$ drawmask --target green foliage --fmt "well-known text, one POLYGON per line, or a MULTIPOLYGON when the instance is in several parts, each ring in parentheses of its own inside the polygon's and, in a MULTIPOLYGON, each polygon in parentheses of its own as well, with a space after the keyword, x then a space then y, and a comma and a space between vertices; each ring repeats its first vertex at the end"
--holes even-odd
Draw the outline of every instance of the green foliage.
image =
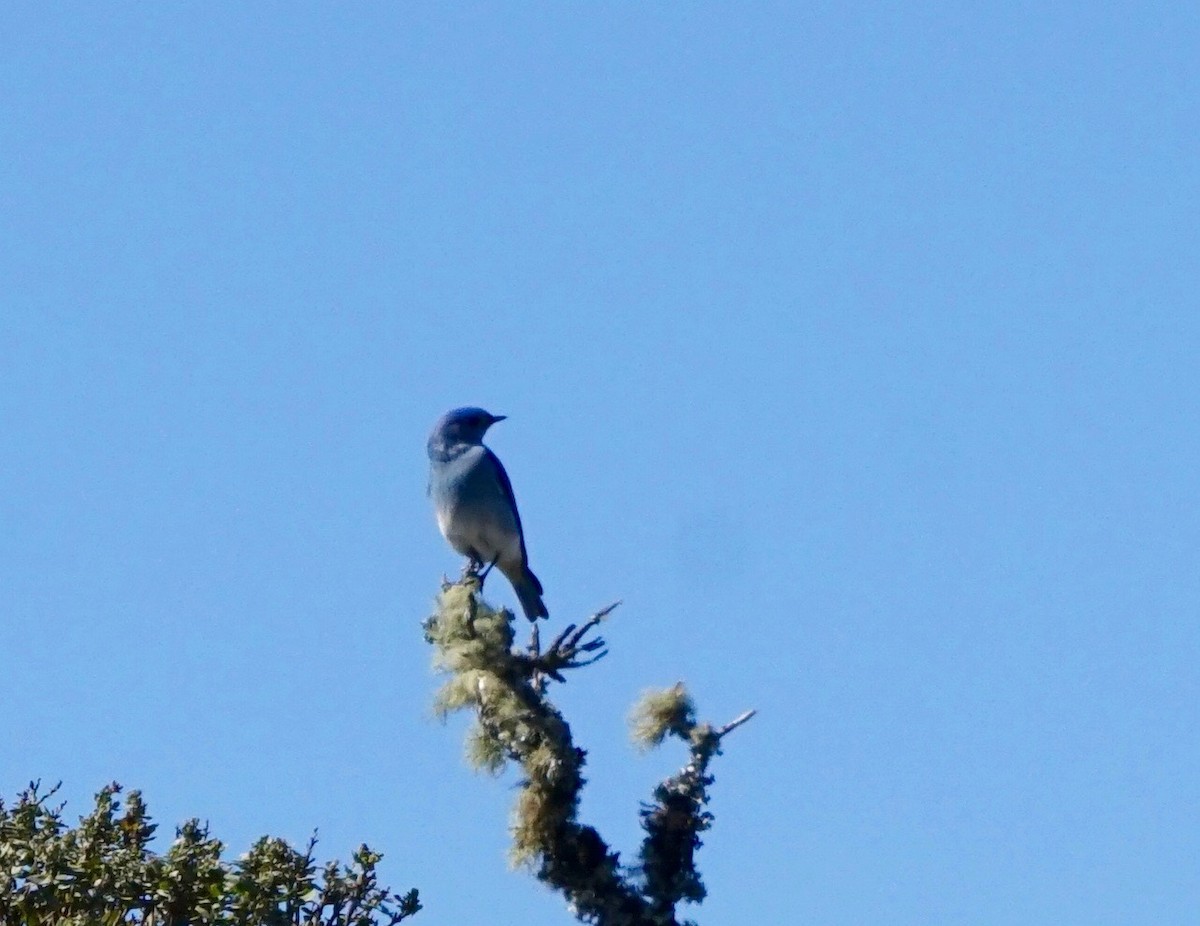
POLYGON ((148 847, 155 830, 138 791, 130 792, 123 807, 118 799, 121 787, 113 783, 96 794, 96 807, 72 829, 63 821, 63 806, 49 804, 56 788, 42 794, 37 783, 22 793, 11 807, 0 801, 0 926, 372 926, 394 926, 421 909, 416 890, 394 895, 377 884, 376 867, 382 856, 361 845, 348 867, 331 860, 318 872, 314 857, 315 837, 302 854, 278 838, 262 837, 245 856, 230 864, 222 861, 223 844, 195 819, 181 825, 166 852, 158 856, 148 847))

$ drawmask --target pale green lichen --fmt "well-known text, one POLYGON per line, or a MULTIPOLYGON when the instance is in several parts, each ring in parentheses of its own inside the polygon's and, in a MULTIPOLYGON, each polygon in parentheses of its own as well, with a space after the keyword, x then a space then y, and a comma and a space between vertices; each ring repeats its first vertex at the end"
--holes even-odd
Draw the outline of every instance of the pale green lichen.
POLYGON ((630 713, 630 730, 633 741, 642 751, 647 751, 661 744, 668 735, 674 735, 687 740, 696 725, 694 705, 682 683, 678 683, 670 688, 645 691, 630 713))
POLYGON ((435 697, 434 712, 441 717, 458 710, 473 709, 476 722, 467 734, 466 760, 477 770, 497 775, 512 761, 523 773, 511 821, 510 863, 531 868, 540 880, 562 892, 580 920, 615 926, 678 926, 674 908, 679 901, 699 902, 705 893, 692 859, 701 833, 712 820, 707 811, 708 760, 718 752, 723 729, 697 723, 693 704, 682 684, 644 694, 630 715, 633 740, 645 750, 674 735, 689 745, 690 763, 679 773, 660 784, 641 814, 645 835, 636 868, 625 868, 595 829, 577 822, 585 753, 574 745, 569 726, 545 694, 547 680, 564 681, 560 671, 589 664, 602 655, 602 640, 585 640, 587 634, 612 608, 605 609, 577 628, 569 626, 543 653, 535 635, 528 649, 514 649, 514 614, 507 610, 493 608, 480 599, 479 579, 468 575, 460 583, 443 585, 436 612, 424 625, 428 641, 435 645, 434 667, 448 677, 435 697))
POLYGON ((507 763, 507 755, 502 743, 492 734, 477 723, 468 732, 466 742, 466 756, 469 763, 475 770, 494 775, 501 774, 507 763))

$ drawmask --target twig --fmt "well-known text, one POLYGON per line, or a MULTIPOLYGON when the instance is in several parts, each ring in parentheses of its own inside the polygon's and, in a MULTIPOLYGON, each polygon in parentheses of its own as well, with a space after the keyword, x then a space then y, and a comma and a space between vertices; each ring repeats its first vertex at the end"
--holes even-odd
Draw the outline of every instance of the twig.
POLYGON ((719 739, 750 720, 756 715, 758 709, 749 709, 729 723, 715 731, 715 735, 719 739))
POLYGON ((528 655, 524 657, 526 665, 526 671, 539 694, 544 692, 546 677, 564 683, 563 670, 581 668, 595 663, 609 653, 603 638, 597 637, 585 642, 583 638, 622 603, 618 601, 598 611, 581 625, 570 624, 552 641, 543 653, 539 649, 538 625, 534 624, 528 655), (593 654, 584 658, 580 654, 593 654))

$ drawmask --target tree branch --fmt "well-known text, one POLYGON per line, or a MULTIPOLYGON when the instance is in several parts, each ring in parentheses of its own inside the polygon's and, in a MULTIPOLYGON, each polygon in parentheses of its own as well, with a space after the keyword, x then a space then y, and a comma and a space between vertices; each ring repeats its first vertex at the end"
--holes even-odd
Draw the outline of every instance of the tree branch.
POLYGON ((751 711, 719 730, 696 723, 683 686, 654 696, 658 713, 638 721, 647 727, 644 742, 659 742, 668 733, 682 736, 691 746, 690 765, 655 789, 655 802, 642 810, 646 834, 637 868, 625 868, 595 828, 578 822, 577 811, 584 780, 585 751, 575 746, 568 724, 546 695, 546 680, 565 681, 562 671, 591 665, 608 653, 601 637, 587 637, 618 605, 606 606, 580 625, 568 625, 543 652, 536 624, 528 647, 514 650, 513 612, 493 609, 481 600, 477 577, 467 576, 457 583, 443 582, 437 613, 423 624, 427 641, 435 646, 434 666, 449 676, 434 699, 439 715, 470 708, 477 720, 467 739, 468 758, 477 768, 497 774, 511 760, 524 771, 514 815, 511 856, 514 863, 533 866, 537 877, 563 894, 577 919, 611 926, 678 926, 674 910, 680 900, 698 902, 705 894, 692 860, 698 832, 708 827, 707 765, 724 734, 747 721, 751 711))

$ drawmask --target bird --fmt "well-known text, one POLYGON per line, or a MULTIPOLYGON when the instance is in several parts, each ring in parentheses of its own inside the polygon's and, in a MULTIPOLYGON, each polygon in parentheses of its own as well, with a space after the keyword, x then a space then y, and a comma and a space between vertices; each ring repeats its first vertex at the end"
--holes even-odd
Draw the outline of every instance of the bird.
POLYGON ((485 576, 492 566, 497 566, 513 586, 526 617, 531 621, 548 616, 541 583, 529 567, 522 527, 512 486, 502 463, 482 441, 489 428, 508 416, 492 414, 479 407, 461 407, 449 411, 436 422, 427 443, 430 471, 428 492, 433 501, 438 525, 443 536, 457 552, 469 558, 468 570, 485 576))

